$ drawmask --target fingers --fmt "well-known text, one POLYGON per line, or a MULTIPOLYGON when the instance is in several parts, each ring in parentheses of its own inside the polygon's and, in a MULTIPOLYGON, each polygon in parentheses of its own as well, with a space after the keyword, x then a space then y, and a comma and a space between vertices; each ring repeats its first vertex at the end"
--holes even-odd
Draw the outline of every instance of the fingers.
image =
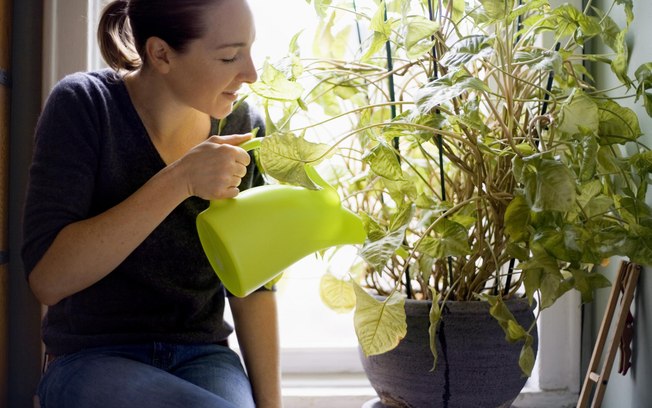
POLYGON ((241 165, 243 164, 238 163, 239 165, 234 169, 234 173, 233 175, 239 179, 243 178, 247 173, 247 169, 246 165, 241 165))
POLYGON ((239 189, 236 187, 230 187, 226 189, 224 189, 222 193, 216 197, 216 199, 220 199, 235 198, 239 193, 239 189))
POLYGON ((237 196, 239 192, 238 186, 247 173, 247 167, 251 161, 250 154, 236 145, 251 138, 251 134, 243 135, 213 136, 194 148, 181 159, 184 178, 190 194, 205 199, 213 199, 232 198, 237 196))
POLYGON ((237 146, 248 140, 252 138, 252 134, 250 133, 240 135, 214 136, 209 137, 210 142, 218 144, 223 146, 221 147, 232 146, 238 150, 237 154, 236 152, 235 160, 245 166, 249 165, 251 160, 249 154, 244 150, 240 148, 237 148, 237 146))
MULTIPOLYGON (((238 187, 241 183, 242 179, 247 173, 247 165, 249 162, 249 156, 245 153, 247 158, 246 163, 242 163, 242 160, 236 158, 231 154, 223 155, 219 158, 213 159, 215 166, 209 166, 205 165, 209 178, 205 181, 210 184, 206 187, 211 187, 215 189, 213 195, 217 194, 220 198, 233 197, 239 192, 238 187)), ((233 147, 234 151, 237 148, 233 147)))
POLYGON ((234 198, 238 195, 240 191, 238 187, 240 185, 242 177, 240 176, 232 176, 223 183, 229 187, 225 187, 218 189, 213 193, 213 197, 217 199, 234 198))

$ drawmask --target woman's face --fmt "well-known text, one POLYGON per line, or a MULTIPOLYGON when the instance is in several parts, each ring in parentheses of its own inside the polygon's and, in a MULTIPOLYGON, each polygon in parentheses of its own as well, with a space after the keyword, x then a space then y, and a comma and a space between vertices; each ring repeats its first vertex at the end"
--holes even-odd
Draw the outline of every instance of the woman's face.
POLYGON ((243 83, 254 83, 258 77, 251 56, 251 49, 255 36, 253 17, 246 0, 219 0, 215 6, 207 10, 204 17, 207 27, 204 36, 189 43, 187 49, 181 53, 173 51, 170 60, 170 69, 166 77, 172 91, 179 102, 217 118, 223 118, 231 112, 233 104, 238 97, 237 93, 243 83))

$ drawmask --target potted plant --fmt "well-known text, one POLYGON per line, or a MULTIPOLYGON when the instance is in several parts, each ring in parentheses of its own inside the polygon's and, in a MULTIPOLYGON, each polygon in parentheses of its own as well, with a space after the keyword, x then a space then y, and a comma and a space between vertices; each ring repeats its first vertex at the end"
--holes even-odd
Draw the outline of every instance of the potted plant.
MULTIPOLYGON (((420 323, 429 355, 417 359, 436 372, 408 375, 408 382, 443 375, 441 398, 455 406, 465 406, 451 381, 451 340, 441 333, 453 326, 451 311, 463 303, 479 308, 509 343, 516 343, 517 356, 507 362, 529 376, 536 357, 536 328, 533 304, 544 310, 570 289, 580 291, 583 302, 591 301, 594 289, 610 284, 595 267, 616 254, 642 264, 652 264, 652 208, 645 202, 652 166, 652 152, 638 140, 641 134, 636 114, 600 89, 592 80, 590 66, 606 63, 623 85, 623 96, 637 99, 652 116, 651 63, 640 66, 631 78, 625 36, 633 15, 632 1, 616 0, 606 11, 592 6, 591 1, 581 10, 569 4, 553 5, 547 0, 403 0, 339 4, 314 0, 315 9, 325 17, 319 35, 324 55, 321 59, 301 60, 293 40, 289 57, 280 64, 267 63, 259 82, 251 87, 268 112, 268 134, 260 151, 261 166, 275 180, 313 188, 302 166, 325 161, 345 204, 364 219, 368 237, 359 254, 364 266, 357 274, 324 277, 322 295, 326 302, 340 309, 355 305, 355 327, 368 366, 405 343, 416 329, 407 328, 406 303, 426 311, 420 323), (352 58, 338 53, 344 38, 357 32, 361 45, 352 58), (295 118, 315 111, 318 104, 328 118, 293 127, 295 118), (319 143, 327 124, 338 123, 341 130, 333 140, 319 143), (620 28, 608 14, 615 7, 623 7, 627 25, 620 28), (611 53, 593 55, 586 46, 602 42, 611 53), (345 17, 356 22, 355 31, 340 25, 345 17), (447 360, 437 362, 443 351, 447 360)), ((387 406, 424 406, 404 394, 392 394, 381 385, 375 386, 387 406)), ((503 373, 476 365, 493 354, 503 355, 490 345, 468 369, 507 383, 503 373)), ((399 361, 416 365, 415 358, 394 357, 391 382, 396 382, 399 361)), ((496 406, 514 399, 525 380, 511 397, 498 396, 496 406)), ((474 324, 462 319, 461 330, 474 324)))

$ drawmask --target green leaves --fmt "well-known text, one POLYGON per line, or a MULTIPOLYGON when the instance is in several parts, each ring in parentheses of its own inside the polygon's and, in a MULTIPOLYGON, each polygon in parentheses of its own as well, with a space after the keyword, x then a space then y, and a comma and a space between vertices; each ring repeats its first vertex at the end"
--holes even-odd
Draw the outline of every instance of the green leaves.
POLYGON ((293 101, 301 98, 303 92, 303 88, 298 82, 289 80, 284 73, 266 61, 264 64, 262 72, 258 81, 250 85, 251 90, 263 98, 268 99, 282 101, 293 101))
POLYGON ((503 19, 508 16, 514 7, 514 0, 479 0, 486 13, 489 18, 496 20, 503 19))
POLYGON ((351 25, 342 28, 336 32, 337 13, 332 12, 327 20, 322 20, 317 30, 317 35, 315 36, 312 49, 315 56, 327 58, 341 59, 346 57, 347 47, 352 29, 351 25))
POLYGON ((363 156, 363 160, 369 164, 372 170, 375 173, 387 179, 396 181, 404 179, 403 178, 402 170, 396 153, 393 148, 381 141, 367 153, 363 156))
POLYGON ((555 31, 555 40, 560 40, 561 38, 570 36, 580 44, 584 44, 585 41, 601 32, 601 28, 598 19, 588 16, 573 6, 565 3, 564 5, 554 8, 548 18, 551 26, 555 31))
POLYGON ((429 314, 429 333, 430 349, 433 356, 433 366, 431 372, 436 368, 438 357, 438 353, 436 345, 437 333, 442 313, 441 305, 440 304, 441 294, 434 290, 434 288, 430 288, 432 298, 432 302, 431 307, 429 314))
POLYGON ((561 122, 558 126, 559 131, 573 135, 580 133, 593 134, 597 133, 599 124, 598 105, 594 100, 582 92, 575 92, 570 99, 570 102, 563 105, 561 115, 561 122))
POLYGON ((388 234, 375 241, 370 241, 366 242, 359 254, 369 265, 373 266, 375 270, 382 271, 387 262, 396 252, 401 245, 403 241, 405 233, 405 227, 397 230, 389 232, 388 234))
POLYGON ((456 67, 468 63, 476 59, 489 56, 493 50, 489 42, 489 37, 482 35, 473 35, 464 38, 452 46, 450 50, 444 55, 440 62, 443 66, 456 67))
POLYGON ((550 71, 557 73, 561 72, 561 69, 563 60, 561 55, 559 52, 540 49, 535 49, 527 51, 520 51, 515 54, 515 61, 528 66, 533 70, 550 71))
POLYGON ((354 288, 356 296, 356 309, 354 315, 354 324, 357 337, 363 352, 368 356, 384 353, 395 348, 407 333, 407 328, 405 310, 405 299, 400 293, 394 292, 383 301, 377 300, 355 283, 354 288))
POLYGON ((633 168, 635 168, 638 174, 644 175, 647 174, 652 173, 652 151, 645 151, 640 153, 635 154, 630 158, 630 162, 633 168))
POLYGON ((507 341, 512 342, 523 341, 524 343, 519 358, 519 365, 524 374, 529 377, 533 368, 535 361, 535 355, 532 347, 534 340, 532 336, 518 323, 501 298, 497 296, 492 296, 486 295, 481 297, 490 303, 490 313, 497 321, 505 333, 505 337, 507 341))
POLYGON ((392 29, 392 22, 385 19, 386 15, 385 2, 382 1, 371 19, 370 28, 373 33, 370 45, 364 54, 360 59, 364 62, 374 55, 383 48, 390 37, 392 29))
POLYGON ((338 313, 346 313, 351 311, 355 308, 356 300, 354 285, 350 280, 339 279, 330 273, 325 273, 320 280, 320 297, 323 303, 332 310, 338 313))
POLYGON ((532 302, 537 291, 540 293, 540 302, 539 306, 542 310, 552 305, 557 298, 562 294, 559 290, 563 277, 556 259, 546 253, 544 250, 539 249, 534 251, 530 259, 520 264, 523 275, 523 281, 528 299, 532 302))
POLYGON ((318 189, 318 185, 311 179, 306 170, 306 165, 314 166, 320 162, 327 154, 330 148, 328 145, 322 144, 312 143, 290 133, 277 133, 264 137, 260 152, 260 158, 264 171, 270 176, 281 182, 302 186, 309 189, 318 189))
POLYGON ((305 0, 309 3, 312 1, 314 6, 315 10, 319 16, 324 17, 325 17, 327 11, 332 2, 332 0, 305 0))
POLYGON ((632 236, 628 238, 627 246, 628 250, 628 256, 632 262, 648 265, 651 258, 652 260, 652 229, 650 220, 648 218, 647 226, 637 225, 632 225, 632 236))
POLYGON ((646 111, 649 116, 652 116, 652 63, 645 63, 638 67, 635 73, 635 77, 639 83, 636 90, 636 98, 637 102, 642 97, 646 111))
POLYGON ((605 100, 598 104, 599 110, 599 143, 603 145, 608 144, 622 144, 628 141, 634 141, 642 134, 636 113, 630 109, 621 106, 614 101, 610 100, 605 100))
POLYGON ((521 350, 519 357, 519 366, 524 374, 529 377, 531 375, 535 362, 535 355, 533 347, 534 338, 529 334, 525 339, 524 344, 521 350))
MULTIPOLYGON (((449 294, 459 300, 470 300, 491 292, 494 277, 502 290, 508 281, 496 267, 516 258, 509 294, 523 288, 528 299, 546 309, 568 290, 577 290, 588 302, 596 289, 609 283, 591 268, 611 255, 625 256, 638 263, 652 263, 652 211, 648 204, 652 152, 640 141, 641 129, 635 110, 620 106, 620 96, 600 92, 605 76, 610 74, 625 84, 623 99, 633 92, 626 88, 636 82, 636 97, 652 116, 652 62, 639 66, 633 83, 628 77, 627 27, 621 28, 607 11, 592 6, 583 11, 568 4, 553 5, 547 0, 483 0, 464 11, 464 0, 432 2, 437 19, 430 21, 426 2, 388 1, 376 0, 354 9, 350 2, 310 1, 325 19, 316 40, 324 58, 307 63, 302 74, 278 64, 266 71, 258 93, 287 107, 275 133, 276 140, 261 150, 263 166, 271 176, 285 182, 315 187, 306 169, 336 150, 290 134, 288 129, 324 130, 327 124, 337 124, 333 135, 338 147, 333 165, 337 189, 345 194, 343 202, 360 215, 369 237, 359 253, 365 265, 365 283, 384 293, 403 290, 408 269, 415 297, 433 300, 430 315, 430 346, 436 363, 436 331, 442 313, 438 301, 449 294), (304 121, 305 99, 328 117, 304 121), (368 37, 359 44, 346 20, 354 21, 368 37), (295 88, 294 80, 312 79, 304 89, 295 88), (389 91, 389 57, 392 63, 393 100, 389 91), (599 70, 601 78, 591 76, 594 65, 612 68, 599 70), (300 124, 290 122, 295 112, 301 113, 300 124)), ((356 331, 368 355, 390 349, 403 337, 401 295, 395 294, 385 301, 374 299, 352 281, 327 274, 322 280, 320 296, 328 306, 339 311, 349 311, 356 302, 356 331)), ((511 316, 500 297, 494 297, 491 310, 508 340, 523 343, 519 364, 529 374, 534 361, 533 338, 511 316)), ((631 25, 634 0, 615 0, 614 5, 624 10, 625 25, 631 25)))
POLYGON ((568 280, 568 284, 580 291, 582 303, 587 303, 592 302, 596 289, 609 287, 611 284, 605 276, 595 271, 589 271, 582 269, 571 269, 572 277, 568 280))
POLYGON ((471 251, 467 229, 459 223, 446 219, 440 219, 433 229, 435 237, 426 236, 422 240, 418 249, 437 259, 444 259, 449 256, 462 256, 469 255, 471 251))
POLYGON ((554 211, 571 211, 575 205, 576 193, 576 186, 574 174, 567 166, 557 161, 543 159, 537 167, 537 183, 536 198, 533 207, 533 211, 541 211, 545 210, 554 211))
POLYGON ((633 12, 633 0, 615 0, 615 4, 623 5, 626 17, 626 23, 628 26, 632 22, 634 17, 633 12))
POLYGON ((507 207, 505 215, 505 232, 513 242, 523 242, 528 240, 530 233, 527 226, 530 224, 530 217, 531 209, 523 195, 516 195, 507 207))
POLYGON ((378 33, 384 41, 388 40, 391 34, 391 22, 386 20, 386 1, 381 1, 378 7, 371 20, 370 28, 372 29, 374 33, 378 33))
POLYGON ((486 83, 475 77, 469 76, 461 71, 454 73, 433 81, 420 89, 416 95, 416 104, 420 111, 424 113, 429 113, 438 106, 447 102, 461 95, 465 92, 480 91, 491 92, 486 83))
POLYGON ((405 42, 404 46, 409 57, 417 57, 431 50, 432 44, 430 37, 436 33, 440 26, 438 22, 435 22, 423 16, 413 16, 408 19, 404 28, 405 30, 405 42))

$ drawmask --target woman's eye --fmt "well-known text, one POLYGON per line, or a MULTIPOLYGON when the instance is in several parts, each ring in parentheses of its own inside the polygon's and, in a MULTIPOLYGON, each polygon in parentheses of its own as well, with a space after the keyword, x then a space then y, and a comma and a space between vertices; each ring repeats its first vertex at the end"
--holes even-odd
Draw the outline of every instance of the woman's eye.
POLYGON ((237 57, 232 57, 234 58, 225 58, 219 59, 223 62, 226 63, 232 63, 236 61, 237 59, 237 57))

